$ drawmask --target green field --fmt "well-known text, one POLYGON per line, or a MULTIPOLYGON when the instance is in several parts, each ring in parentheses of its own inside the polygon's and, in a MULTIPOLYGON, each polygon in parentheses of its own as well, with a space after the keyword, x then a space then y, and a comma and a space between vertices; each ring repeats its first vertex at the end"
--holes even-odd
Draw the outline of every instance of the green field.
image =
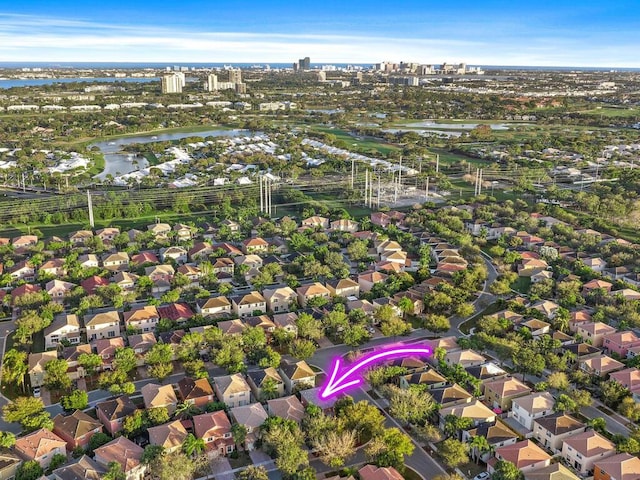
POLYGON ((360 151, 367 150, 376 150, 380 153, 387 155, 393 151, 398 151, 401 149, 394 145, 387 143, 370 139, 362 139, 349 134, 346 130, 332 128, 324 126, 311 126, 310 130, 327 134, 333 134, 338 140, 343 141, 350 150, 360 151))
POLYGON ((601 108, 597 108, 578 112, 580 113, 595 116, 601 116, 613 118, 628 117, 635 117, 640 116, 640 109, 628 108, 618 108, 605 107, 601 108))

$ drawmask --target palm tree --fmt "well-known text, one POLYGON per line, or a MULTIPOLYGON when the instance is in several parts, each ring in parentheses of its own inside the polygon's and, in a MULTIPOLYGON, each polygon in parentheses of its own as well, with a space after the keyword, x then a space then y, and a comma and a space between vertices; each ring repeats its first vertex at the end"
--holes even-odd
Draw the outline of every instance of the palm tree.
POLYGON ((190 419, 194 416, 198 414, 202 413, 201 409, 193 404, 188 403, 179 403, 174 414, 174 418, 186 419, 190 419))
POLYGON ((470 438, 468 442, 472 452, 472 454, 475 458, 477 464, 484 453, 490 451, 492 448, 485 436, 481 435, 477 435, 470 438))
POLYGON ((240 424, 233 424, 232 427, 232 435, 234 442, 236 445, 236 450, 239 450, 242 445, 245 441, 248 433, 247 429, 244 425, 240 424))
POLYGON ((275 380, 271 378, 266 378, 262 385, 261 398, 262 401, 265 401, 277 398, 279 395, 278 386, 275 380))
POLYGON ((189 433, 183 442, 182 449, 185 454, 190 457, 202 453, 205 449, 205 443, 203 439, 196 438, 193 434, 189 433))

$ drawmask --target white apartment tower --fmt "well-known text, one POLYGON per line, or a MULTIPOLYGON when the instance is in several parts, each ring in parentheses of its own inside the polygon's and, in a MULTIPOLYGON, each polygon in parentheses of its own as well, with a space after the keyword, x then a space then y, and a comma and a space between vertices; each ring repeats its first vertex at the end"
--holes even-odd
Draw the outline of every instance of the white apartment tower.
POLYGON ((162 92, 163 94, 182 93, 182 89, 183 85, 182 80, 184 77, 184 73, 182 77, 176 73, 168 75, 163 75, 161 80, 162 92))
POLYGON ((207 80, 207 90, 210 92, 219 90, 218 89, 218 78, 216 74, 209 74, 207 80))

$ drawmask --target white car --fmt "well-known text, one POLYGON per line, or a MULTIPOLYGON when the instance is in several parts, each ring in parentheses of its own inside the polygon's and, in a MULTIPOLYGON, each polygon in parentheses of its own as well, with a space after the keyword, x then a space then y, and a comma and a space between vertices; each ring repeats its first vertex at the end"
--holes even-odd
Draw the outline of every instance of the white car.
POLYGON ((485 471, 486 472, 482 472, 474 477, 473 480, 486 480, 490 478, 490 473, 485 471))
POLYGON ((41 396, 41 388, 39 387, 35 387, 31 390, 33 391, 33 396, 36 398, 40 398, 41 396))

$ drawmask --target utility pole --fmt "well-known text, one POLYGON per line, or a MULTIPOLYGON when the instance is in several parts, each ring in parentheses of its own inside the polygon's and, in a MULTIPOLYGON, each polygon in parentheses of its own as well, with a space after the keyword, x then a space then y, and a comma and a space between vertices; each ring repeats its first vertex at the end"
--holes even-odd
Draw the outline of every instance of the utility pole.
POLYGON ((380 208, 381 196, 381 179, 379 175, 378 178, 378 185, 377 202, 377 206, 378 210, 380 208))
POLYGON ((436 154, 436 173, 439 173, 439 154, 436 154))
POLYGON ((373 175, 372 173, 369 186, 370 190, 369 195, 369 207, 372 208, 373 208, 373 175))
POLYGON ((429 178, 428 176, 426 180, 425 197, 425 201, 428 201, 429 185, 429 178))
POLYGON ((353 191, 354 185, 355 167, 355 159, 352 158, 351 167, 351 188, 353 191))
POLYGON ((479 170, 477 167, 476 171, 474 187, 474 196, 477 196, 478 194, 478 184, 479 174, 479 170))
POLYGON ((479 174, 478 192, 478 195, 480 195, 482 190, 482 185, 483 169, 480 169, 479 174))
POLYGON ((367 206, 368 190, 368 170, 365 170, 365 177, 364 196, 364 205, 367 206))
MULTIPOLYGON (((25 175, 23 171, 22 173, 22 180, 23 188, 23 192, 26 192, 26 190, 25 175)), ((68 178, 67 181, 68 183, 68 178)))
POLYGON ((260 174, 259 177, 259 184, 260 204, 260 214, 264 213, 264 205, 263 186, 263 178, 260 174))
POLYGON ((88 207, 89 217, 89 222, 91 227, 93 228, 95 227, 94 220, 92 201, 91 195, 89 190, 87 190, 88 207))

